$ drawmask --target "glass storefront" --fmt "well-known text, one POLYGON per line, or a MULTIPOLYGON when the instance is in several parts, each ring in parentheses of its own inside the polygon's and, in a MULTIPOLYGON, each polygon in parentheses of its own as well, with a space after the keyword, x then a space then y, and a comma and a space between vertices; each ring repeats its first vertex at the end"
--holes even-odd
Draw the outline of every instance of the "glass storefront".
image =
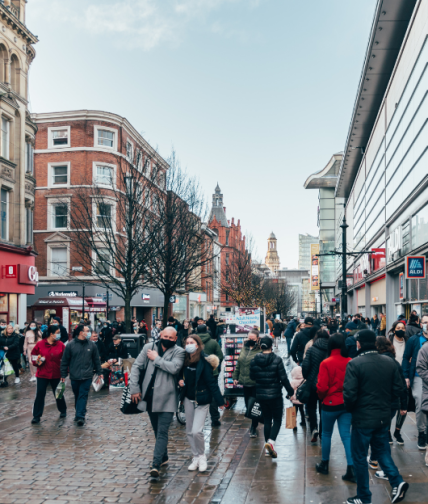
POLYGON ((176 301, 173 305, 173 317, 177 319, 177 320, 181 322, 185 319, 187 318, 187 296, 176 296, 176 301))
POLYGON ((8 323, 14 325, 18 323, 18 294, 12 294, 0 293, 0 319, 4 319, 8 323))

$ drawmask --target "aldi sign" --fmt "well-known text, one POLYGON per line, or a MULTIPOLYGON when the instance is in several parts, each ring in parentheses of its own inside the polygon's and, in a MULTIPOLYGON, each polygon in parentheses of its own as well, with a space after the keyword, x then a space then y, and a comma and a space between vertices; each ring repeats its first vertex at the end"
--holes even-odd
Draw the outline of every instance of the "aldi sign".
POLYGON ((426 256, 406 256, 405 261, 405 268, 406 276, 405 274, 406 279, 425 279, 426 275, 426 256))

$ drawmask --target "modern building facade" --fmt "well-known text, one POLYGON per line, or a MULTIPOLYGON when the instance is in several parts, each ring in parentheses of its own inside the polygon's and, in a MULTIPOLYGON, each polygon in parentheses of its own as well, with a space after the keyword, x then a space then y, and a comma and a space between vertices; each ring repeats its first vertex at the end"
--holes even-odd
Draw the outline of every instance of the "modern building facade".
POLYGON ((311 259, 310 248, 311 244, 319 244, 319 238, 312 236, 308 234, 304 235, 305 234, 299 234, 299 251, 298 268, 303 269, 310 270, 311 264, 311 259))
POLYGON ((346 199, 346 219, 349 226, 347 236, 348 249, 362 253, 347 265, 348 312, 360 311, 367 316, 386 311, 388 327, 402 312, 408 316, 413 308, 421 314, 428 313, 428 295, 427 280, 403 280, 405 255, 428 255, 428 133, 428 101, 426 91, 428 87, 428 2, 417 0, 378 0, 345 148, 335 190, 336 197, 346 199))
MULTIPOLYGON (((276 276, 279 280, 279 281, 284 280, 291 289, 295 292, 295 296, 296 302, 293 310, 291 316, 300 316, 303 310, 304 296, 305 294, 304 289, 305 285, 309 280, 309 271, 304 269, 290 269, 284 268, 277 271, 276 276)), ((308 306, 307 298, 304 303, 308 306)))
POLYGON ((0 117, 1 124, 0 147, 0 297, 0 318, 9 323, 23 325, 27 318, 27 296, 33 294, 37 283, 36 254, 33 239, 33 220, 35 181, 33 167, 33 147, 37 127, 31 119, 28 110, 28 83, 29 68, 35 57, 34 45, 38 42, 37 37, 30 32, 25 23, 26 0, 6 0, 0 3, 0 117))

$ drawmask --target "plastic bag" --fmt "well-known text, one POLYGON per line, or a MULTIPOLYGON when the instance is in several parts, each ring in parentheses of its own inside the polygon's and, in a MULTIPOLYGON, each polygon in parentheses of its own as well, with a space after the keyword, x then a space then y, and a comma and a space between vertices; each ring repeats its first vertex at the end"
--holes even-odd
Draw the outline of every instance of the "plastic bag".
POLYGON ((27 367, 26 361, 23 355, 21 353, 20 362, 21 367, 25 372, 26 367, 27 367))
POLYGON ((55 391, 55 397, 57 400, 62 399, 64 394, 65 388, 65 383, 60 381, 55 391))
POLYGON ((8 359, 6 357, 4 360, 4 366, 5 364, 4 371, 4 376, 8 376, 13 374, 14 372, 13 368, 8 359))
POLYGON ((104 380, 102 376, 96 376, 93 380, 92 385, 95 392, 97 392, 101 390, 104 384, 104 380))

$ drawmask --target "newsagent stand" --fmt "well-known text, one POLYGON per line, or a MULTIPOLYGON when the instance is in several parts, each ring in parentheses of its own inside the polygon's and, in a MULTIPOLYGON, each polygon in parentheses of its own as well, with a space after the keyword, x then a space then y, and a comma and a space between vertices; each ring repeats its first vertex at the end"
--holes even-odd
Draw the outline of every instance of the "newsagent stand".
POLYGON ((235 369, 239 355, 244 345, 244 341, 248 338, 248 333, 239 333, 237 334, 225 334, 222 338, 222 348, 224 356, 224 370, 223 372, 224 396, 226 404, 226 408, 231 408, 236 401, 238 397, 244 397, 243 386, 239 385, 235 386, 233 382, 232 374, 235 369))

